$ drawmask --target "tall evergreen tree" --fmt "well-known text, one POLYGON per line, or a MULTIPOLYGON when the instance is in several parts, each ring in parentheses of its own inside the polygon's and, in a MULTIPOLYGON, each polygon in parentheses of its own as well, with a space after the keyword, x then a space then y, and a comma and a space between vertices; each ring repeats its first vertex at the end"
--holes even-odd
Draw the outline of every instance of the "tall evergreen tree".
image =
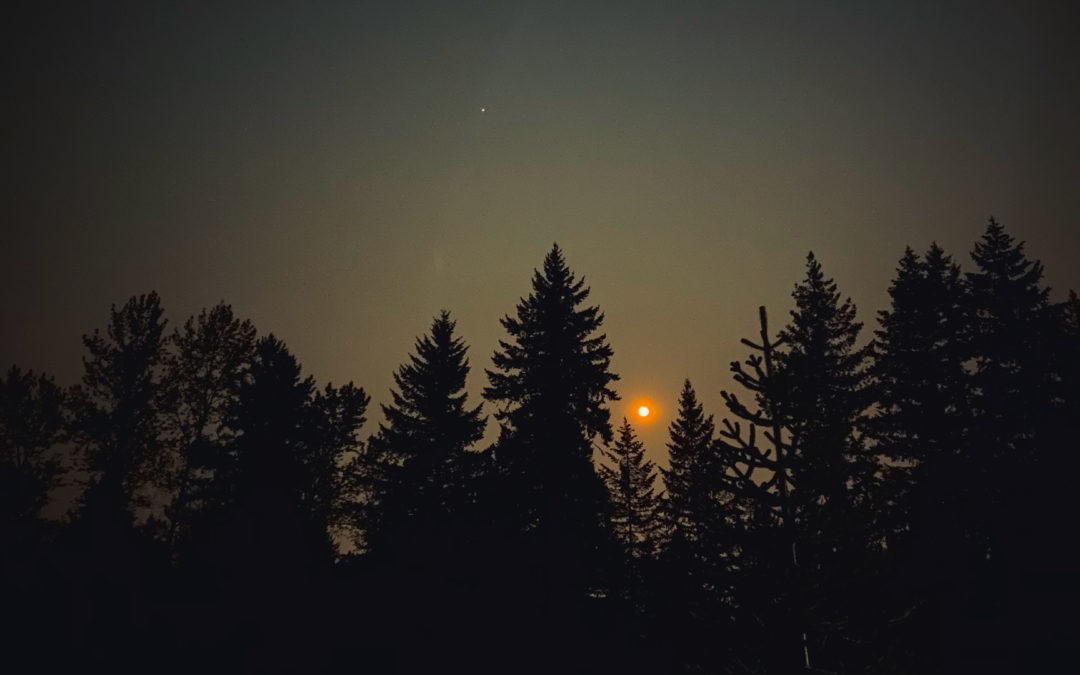
POLYGON ((786 392, 778 370, 782 338, 770 338, 766 308, 759 307, 760 344, 744 338, 741 343, 754 350, 744 363, 731 362, 732 378, 749 392, 754 402, 740 399, 736 393, 725 390, 721 393, 731 417, 722 420, 718 438, 715 479, 733 495, 731 505, 736 554, 730 567, 736 635, 746 644, 760 646, 746 651, 755 654, 752 669, 785 671, 810 662, 805 572, 801 569, 798 552, 800 463, 792 433, 782 412, 786 392))
POLYGON ((678 546, 692 546, 702 538, 712 506, 709 498, 711 470, 710 461, 715 429, 712 416, 705 413, 688 378, 680 394, 677 416, 669 428, 669 468, 661 469, 667 497, 664 503, 664 518, 669 531, 668 536, 678 546))
POLYGON ((505 316, 501 322, 509 336, 495 353, 483 397, 496 405, 502 432, 494 450, 495 465, 500 474, 502 503, 495 510, 509 514, 512 520, 506 527, 519 533, 504 544, 507 563, 516 569, 515 583, 522 601, 517 603, 522 621, 536 622, 536 629, 571 649, 586 629, 576 623, 592 587, 602 586, 607 546, 608 495, 592 464, 594 438, 609 442, 612 436, 607 402, 618 399, 610 385, 619 378, 609 370, 612 351, 604 334, 598 334, 604 316, 596 306, 583 306, 590 291, 567 267, 562 251, 555 245, 545 258, 542 270, 534 272, 531 294, 519 302, 515 316, 505 316))
POLYGON ((923 524, 928 526, 957 510, 946 508, 946 503, 955 503, 966 481, 962 467, 964 435, 968 424, 970 383, 965 366, 969 328, 967 287, 958 267, 935 242, 921 260, 909 247, 900 261, 896 277, 889 289, 891 307, 878 313, 879 327, 871 346, 873 361, 870 373, 877 400, 877 413, 867 424, 876 443, 875 452, 885 460, 883 467, 885 482, 876 508, 879 530, 890 548, 896 548, 901 538, 923 524))
POLYGON ((891 593, 882 593, 874 602, 891 621, 890 634, 906 634, 905 643, 892 658, 907 662, 912 669, 926 670, 941 659, 939 624, 934 602, 938 587, 954 587, 966 577, 961 534, 972 499, 971 476, 976 470, 965 447, 970 420, 970 378, 965 365, 969 352, 970 320, 968 287, 958 267, 935 242, 922 258, 907 248, 889 290, 890 308, 878 312, 879 327, 870 348, 873 359, 869 374, 876 397, 876 412, 865 424, 880 460, 881 484, 873 497, 875 536, 883 543, 881 585, 885 587, 884 574, 892 574, 891 593))
POLYGON ((862 324, 856 321, 856 308, 849 298, 842 300, 835 281, 825 276, 813 253, 808 254, 806 278, 793 291, 795 303, 789 323, 778 335, 784 346, 778 357, 778 377, 782 391, 779 409, 791 436, 794 453, 796 508, 794 512, 797 551, 806 595, 804 606, 809 612, 811 662, 817 667, 838 668, 859 649, 861 622, 852 613, 859 604, 858 589, 865 587, 873 570, 867 551, 876 468, 858 432, 870 403, 870 393, 866 386, 866 349, 856 346, 862 324))
POLYGON ((628 561, 651 557, 658 551, 660 532, 659 496, 655 491, 656 468, 653 462, 644 459, 644 445, 638 438, 628 421, 624 418, 613 446, 602 450, 602 454, 608 463, 600 465, 599 472, 608 490, 612 503, 611 525, 616 538, 623 545, 628 561))
POLYGON ((977 470, 969 473, 970 505, 961 535, 969 546, 958 614, 969 620, 951 626, 961 659, 993 649, 1004 668, 1019 670, 1032 653, 1063 653, 1067 643, 1059 638, 1052 647, 1046 638, 1059 630, 1055 621, 1031 609, 1032 598, 1065 592, 1071 576, 1052 562, 1068 554, 1056 520, 1048 514, 1069 508, 1057 491, 1018 475, 1018 469, 1033 476, 1055 475, 1076 466, 1071 448, 1079 431, 1075 422, 1063 424, 1062 375, 1068 361, 1056 347, 1061 330, 1060 309, 1049 302, 1049 288, 1042 285, 1043 265, 1026 257, 1023 242, 1017 242, 992 218, 970 254, 977 268, 968 274, 973 315, 970 345, 973 361, 972 419, 968 442, 971 463, 977 470), (1016 636, 1008 643, 1002 635, 1016 636))
POLYGON ((387 420, 369 442, 370 474, 378 483, 373 495, 368 537, 372 546, 391 545, 389 541, 415 534, 432 537, 454 509, 462 507, 466 489, 467 449, 482 438, 486 421, 481 415, 481 405, 468 408, 465 387, 469 366, 466 356, 467 348, 462 339, 454 335, 455 324, 446 310, 432 322, 430 333, 415 340, 415 354, 393 374, 396 390, 391 391, 392 403, 381 407, 387 420))
POLYGON ((585 521, 597 519, 597 478, 592 464, 593 438, 611 441, 610 413, 605 403, 619 398, 610 385, 619 378, 609 370, 612 351, 604 334, 597 334, 604 316, 596 306, 581 307, 591 291, 568 269, 562 252, 556 244, 545 258, 542 270, 534 272, 532 293, 518 304, 516 317, 506 316, 500 321, 512 341, 502 341, 493 358, 495 370, 486 371, 490 383, 483 396, 497 406, 496 419, 500 421, 502 433, 495 452, 499 463, 522 490, 519 516, 526 531, 545 524, 553 528, 575 528, 585 521))
POLYGON ((1028 456, 1031 450, 1030 440, 1036 432, 1040 411, 1045 410, 1048 377, 1052 367, 1047 361, 1051 326, 1048 299, 1049 289, 1041 286, 1043 267, 1040 262, 1027 260, 1023 242, 1017 243, 996 220, 990 219, 986 231, 971 253, 978 270, 968 274, 974 313, 971 348, 975 361, 974 383, 976 388, 975 411, 980 442, 996 462, 1014 451, 1028 456))
POLYGON ((834 280, 826 278, 812 252, 807 258, 807 275, 794 289, 795 309, 775 342, 769 342, 763 308, 761 346, 744 339, 744 343, 763 353, 748 360, 752 373, 733 363, 736 380, 754 392, 759 408, 754 412, 730 393, 723 395, 732 414, 751 423, 745 438, 740 427, 725 421, 721 434, 725 439, 726 470, 735 477, 735 492, 749 495, 761 504, 774 504, 781 539, 787 541, 788 551, 771 544, 764 547, 780 559, 764 563, 787 572, 777 590, 788 615, 776 618, 782 632, 802 631, 804 665, 838 667, 850 654, 860 627, 851 612, 858 600, 854 590, 866 585, 870 571, 865 549, 875 468, 857 432, 869 400, 865 385, 864 350, 856 346, 861 325, 855 321, 855 308, 850 300, 842 301, 834 280), (773 448, 760 447, 755 436, 760 427, 773 448), (757 491, 748 482, 763 481, 757 491), (790 555, 791 565, 780 561, 790 555))
MULTIPOLYGON (((795 308, 791 313, 791 320, 778 336, 786 348, 778 354, 778 375, 783 388, 781 412, 792 434, 798 460, 799 501, 803 510, 816 510, 820 504, 835 515, 843 513, 850 504, 849 481, 867 477, 866 455, 860 452, 855 434, 860 418, 869 405, 865 383, 865 351, 855 345, 862 325, 856 321, 856 308, 850 299, 842 300, 835 281, 825 278, 820 264, 811 252, 807 259, 807 276, 794 289, 795 308)), ((805 518, 803 527, 815 528, 805 518)))

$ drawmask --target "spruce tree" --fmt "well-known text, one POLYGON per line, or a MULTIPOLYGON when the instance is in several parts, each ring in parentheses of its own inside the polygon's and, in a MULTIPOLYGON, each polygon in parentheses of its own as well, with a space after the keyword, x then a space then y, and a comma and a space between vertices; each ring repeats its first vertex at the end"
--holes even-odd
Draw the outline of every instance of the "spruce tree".
POLYGON ((583 600, 590 585, 600 582, 608 507, 606 491, 597 475, 592 460, 594 439, 610 442, 612 433, 607 403, 618 398, 611 386, 619 377, 609 370, 612 351, 605 335, 598 333, 604 318, 598 307, 585 305, 590 290, 569 269, 557 244, 546 256, 542 269, 533 273, 532 292, 518 303, 516 314, 500 320, 508 335, 495 353, 483 397, 497 406, 495 416, 500 423, 500 437, 494 449, 495 465, 500 474, 506 503, 497 508, 512 515, 512 525, 522 536, 507 544, 518 551, 522 593, 534 593, 547 611, 563 614, 548 620, 547 627, 567 631, 561 639, 571 639, 573 632, 564 612, 578 612, 569 606, 583 600))
MULTIPOLYGON (((778 375, 782 393, 781 413, 792 434, 797 458, 799 504, 804 511, 816 511, 821 504, 833 515, 842 514, 850 503, 849 480, 856 478, 856 488, 868 488, 859 482, 867 477, 866 455, 860 452, 855 434, 861 416, 868 406, 864 367, 865 351, 856 345, 862 325, 856 321, 856 308, 850 299, 842 300, 835 281, 825 277, 820 264, 811 252, 807 258, 807 276, 794 289, 795 308, 791 312, 791 320, 778 336, 786 348, 778 354, 778 375)), ((800 514, 796 515, 804 527, 817 531, 814 536, 826 535, 800 514)))
POLYGON ((878 533, 890 548, 896 549, 902 537, 957 513, 946 504, 955 504, 966 482, 962 466, 965 430, 968 425, 970 385, 965 366, 969 328, 967 287, 958 267, 935 242, 921 260, 909 247, 900 261, 896 277, 889 289, 891 307, 878 313, 879 328, 871 345, 872 361, 870 375, 876 397, 877 414, 866 424, 876 444, 875 451, 883 460, 884 484, 876 506, 878 533))
POLYGON ((668 530, 668 537, 678 546, 688 546, 692 549, 702 538, 711 509, 709 497, 711 468, 710 461, 715 428, 712 416, 705 414, 690 380, 686 379, 680 395, 677 416, 669 427, 669 467, 661 470, 667 497, 664 502, 664 517, 668 530))
POLYGON ((854 656, 864 638, 857 634, 865 625, 852 613, 860 606, 859 589, 867 585, 874 570, 868 553, 872 496, 876 488, 876 468, 859 432, 871 399, 866 385, 865 350, 856 345, 862 325, 856 321, 856 308, 849 298, 842 300, 835 281, 825 276, 813 253, 808 254, 806 278, 793 291, 795 303, 789 323, 777 336, 785 345, 778 358, 778 376, 782 394, 778 408, 790 433, 794 451, 796 544, 806 608, 811 608, 809 646, 815 667, 835 667, 854 656))
POLYGON ((1074 450, 1078 426, 1062 403, 1069 356, 1055 347, 1061 336, 1060 308, 1049 303, 1049 288, 1042 285, 1043 265, 1026 257, 1024 243, 1016 241, 992 218, 970 254, 977 268, 968 274, 973 316, 970 345, 973 367, 972 419, 968 442, 972 471, 968 476, 970 497, 961 534, 968 547, 958 615, 965 618, 951 625, 952 641, 970 645, 1003 647, 990 632, 1001 627, 1016 638, 1012 649, 1002 654, 1001 661, 1014 670, 1021 670, 1027 653, 1064 653, 1065 640, 1047 638, 1060 628, 1046 611, 1031 611, 1032 598, 1061 592, 1071 583, 1068 571, 1058 561, 1069 556, 1070 542, 1061 533, 1059 520, 1051 514, 1069 510, 1067 491, 1050 488, 1034 476, 1071 475, 1076 466, 1074 450))
POLYGON ((370 546, 402 546, 406 537, 433 537, 448 521, 448 516, 454 509, 462 507, 466 489, 467 450, 483 437, 486 420, 481 416, 481 405, 469 408, 465 388, 469 368, 466 345, 454 332, 456 325, 446 310, 433 320, 430 333, 416 339, 414 355, 393 374, 396 389, 391 391, 392 404, 381 406, 386 420, 368 443, 368 474, 374 481, 374 489, 369 503, 368 542, 370 546))
POLYGON ((992 217, 984 234, 971 253, 978 270, 967 274, 974 314, 971 335, 971 350, 975 360, 974 385, 976 389, 974 408, 978 438, 975 442, 983 446, 995 464, 1007 463, 1032 453, 1031 440, 1035 434, 1047 401, 1047 380, 1053 368, 1047 361, 1052 327, 1048 301, 1049 289, 1041 286, 1043 267, 1040 262, 1028 260, 1024 252, 1024 242, 1016 242, 992 217))
MULTIPOLYGON (((861 325, 855 321, 855 308, 849 299, 842 301, 834 280, 826 278, 812 252, 808 257, 806 277, 794 289, 795 310, 775 342, 769 341, 763 308, 761 346, 744 339, 744 343, 763 353, 746 361, 753 374, 733 363, 736 380, 756 394, 758 410, 752 410, 730 393, 723 396, 734 416, 751 423, 745 437, 739 425, 724 421, 722 462, 735 494, 748 497, 759 506, 768 505, 779 519, 777 534, 785 546, 759 541, 761 564, 781 571, 776 592, 778 606, 788 608, 774 619, 782 633, 801 632, 803 659, 807 666, 837 665, 860 638, 855 635, 861 627, 851 614, 858 601, 856 589, 867 582, 871 571, 866 553, 875 468, 858 433, 869 398, 865 384, 864 351, 856 346, 861 325), (758 443, 757 428, 762 428, 771 448, 758 443)), ((766 533, 771 527, 759 508, 751 510, 766 533)))
POLYGON ((612 351, 604 334, 597 334, 604 316, 596 306, 582 306, 591 291, 568 269, 562 252, 556 244, 545 258, 542 270, 534 272, 532 293, 518 303, 516 317, 506 316, 501 321, 511 341, 500 341, 500 349, 493 355, 494 370, 486 371, 490 383, 483 396, 497 406, 496 418, 501 424, 502 435, 496 449, 497 461, 524 490, 521 514, 526 531, 544 524, 571 527, 581 522, 582 509, 594 508, 596 477, 592 465, 592 440, 612 441, 608 402, 619 398, 610 385, 619 378, 609 370, 612 351))
POLYGON ((612 447, 603 449, 601 454, 608 462, 599 466, 598 470, 607 488, 612 502, 611 525, 616 539, 623 547, 628 560, 651 557, 656 553, 659 543, 660 530, 659 497, 655 491, 656 468, 653 462, 644 459, 644 445, 637 437, 629 422, 624 418, 612 447))

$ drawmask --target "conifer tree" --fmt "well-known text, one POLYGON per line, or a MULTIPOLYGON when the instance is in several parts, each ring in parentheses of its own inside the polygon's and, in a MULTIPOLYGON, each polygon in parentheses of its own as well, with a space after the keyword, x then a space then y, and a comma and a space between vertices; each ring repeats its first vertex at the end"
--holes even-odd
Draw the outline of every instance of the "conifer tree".
MULTIPOLYGON (((1030 599, 1052 587, 1058 592, 1069 583, 1069 573, 1053 561, 1069 556, 1071 542, 1061 534, 1060 521, 1050 514, 1069 510, 1068 490, 1052 489, 1034 476, 1073 475, 1077 465, 1073 449, 1080 425, 1068 416, 1064 395, 1071 353, 1057 348, 1062 330, 1060 307, 1049 303, 1049 288, 1042 285, 1043 265, 1026 257, 1024 242, 1015 241, 992 217, 971 255, 977 269, 967 274, 973 314, 970 347, 973 359, 971 421, 968 443, 972 470, 968 477, 970 495, 960 536, 967 546, 961 589, 966 590, 966 599, 959 609, 964 619, 951 627, 958 640, 990 644, 985 635, 990 625, 1004 626, 1017 642, 1009 667, 1019 671, 1023 651, 1044 651, 1050 646, 1045 636, 1059 629, 1047 612, 1030 612, 1030 599), (1000 601, 990 610, 976 598, 995 593, 1000 601)), ((1058 640, 1056 648, 1065 649, 1065 640, 1058 640)))
POLYGON ((486 421, 481 415, 481 405, 469 408, 465 388, 468 371, 467 346, 454 332, 456 325, 446 310, 433 320, 430 334, 416 339, 414 355, 393 374, 396 390, 392 390, 392 404, 381 406, 386 420, 368 443, 369 475, 376 481, 368 523, 370 544, 377 546, 422 530, 421 536, 433 536, 453 509, 462 507, 465 491, 466 453, 471 446, 482 438, 486 421))
POLYGON ((810 666, 805 596, 806 574, 800 567, 798 505, 799 456, 782 408, 785 393, 778 370, 782 338, 770 339, 766 308, 759 307, 760 344, 745 338, 740 341, 753 351, 744 363, 732 362, 733 379, 750 393, 753 403, 740 399, 736 393, 725 390, 721 393, 731 417, 722 419, 717 443, 715 479, 733 496, 730 506, 737 535, 734 542, 737 553, 730 568, 736 632, 746 643, 768 645, 756 662, 759 668, 785 671, 797 664, 810 666))
POLYGON ((879 328, 871 345, 873 363, 870 372, 876 397, 877 413, 867 424, 876 445, 875 450, 884 460, 885 483, 877 505, 878 532, 894 550, 900 537, 922 523, 928 525, 945 517, 947 502, 956 503, 966 482, 961 464, 965 431, 968 425, 970 383, 965 367, 969 326, 967 287, 958 267, 935 242, 921 260, 909 247, 900 261, 896 277, 889 289, 891 307, 878 313, 879 328))
POLYGON ((577 279, 567 266, 562 252, 556 244, 545 258, 542 269, 534 272, 531 294, 518 303, 516 314, 500 320, 510 339, 501 341, 493 359, 494 369, 487 372, 489 383, 483 396, 497 407, 495 416, 501 425, 500 436, 493 453, 510 503, 503 508, 513 513, 518 531, 526 535, 522 544, 534 553, 522 553, 536 572, 545 602, 558 604, 581 597, 599 568, 608 497, 592 463, 593 439, 612 440, 609 411, 605 404, 618 398, 611 385, 619 377, 609 370, 612 351, 605 335, 598 333, 604 316, 596 306, 583 306, 590 293, 583 279, 577 279))
MULTIPOLYGON (((768 339, 765 312, 761 309, 762 345, 742 341, 760 353, 748 359, 752 374, 734 362, 735 379, 756 394, 756 412, 728 392, 723 395, 733 416, 751 423, 745 438, 739 425, 724 421, 721 460, 734 492, 769 507, 779 519, 778 534, 786 546, 765 544, 762 565, 782 571, 774 602, 788 609, 775 619, 781 633, 800 632, 805 666, 835 665, 845 658, 844 650, 860 640, 848 640, 859 627, 850 612, 857 603, 854 590, 867 581, 866 539, 869 528, 869 498, 874 488, 874 468, 857 433, 868 402, 864 368, 864 350, 855 347, 861 325, 855 321, 855 308, 849 299, 842 302, 834 280, 826 278, 812 253, 808 256, 806 277, 794 290, 795 307, 790 321, 773 343, 768 339), (759 446, 757 428, 767 429, 764 434, 772 448, 759 446)), ((754 510, 760 527, 771 527, 759 508, 754 510)))
POLYGON ((311 499, 316 469, 312 440, 315 416, 313 408, 314 381, 310 376, 302 379, 300 365, 284 344, 271 334, 257 340, 251 366, 240 385, 237 400, 228 412, 225 422, 234 438, 230 448, 230 460, 214 480, 214 502, 220 505, 213 519, 217 527, 217 553, 227 560, 225 567, 250 589, 255 587, 257 579, 252 570, 261 570, 260 574, 301 574, 313 564, 329 558, 331 551, 328 534, 312 516, 304 501, 311 499))
POLYGON ((703 537, 707 519, 712 511, 709 497, 711 472, 710 458, 715 430, 712 416, 705 413, 688 378, 680 394, 677 417, 669 426, 670 440, 667 445, 669 452, 669 468, 661 469, 667 497, 664 502, 664 514, 670 537, 675 542, 685 542, 691 547, 703 537))
POLYGON ((1043 267, 1040 262, 1028 260, 1024 252, 1024 243, 1016 241, 991 217, 984 234, 971 253, 978 270, 967 274, 974 314, 971 335, 971 350, 975 360, 974 385, 976 389, 974 408, 977 443, 998 463, 1019 459, 1019 455, 1005 459, 1013 451, 1029 457, 1032 449, 1030 441, 1034 436, 1047 402, 1047 380, 1053 368, 1047 359, 1052 329, 1048 301, 1049 289, 1041 286, 1043 267))
POLYGON ((644 445, 637 437, 629 422, 624 418, 612 447, 603 449, 602 454, 608 463, 600 465, 598 470, 608 490, 612 502, 611 525, 618 542, 622 544, 629 560, 650 557, 656 553, 659 543, 660 529, 659 498, 655 490, 656 468, 653 462, 644 459, 644 445))
POLYGON ((856 345, 862 324, 856 321, 856 308, 849 298, 842 300, 835 281, 825 276, 813 253, 808 254, 806 278, 794 289, 795 308, 787 325, 778 335, 785 345, 778 358, 778 376, 782 394, 778 408, 791 435, 795 473, 795 524, 801 586, 806 592, 803 608, 811 608, 809 645, 816 667, 838 668, 864 640, 856 635, 864 626, 853 613, 860 603, 858 589, 867 584, 875 569, 868 554, 872 500, 876 485, 876 468, 858 432, 870 403, 870 391, 866 388, 865 350, 856 345))
POLYGON ((546 519, 566 520, 575 516, 554 506, 563 501, 577 502, 583 498, 581 481, 596 484, 592 463, 592 440, 597 437, 608 443, 612 438, 610 413, 605 404, 618 398, 609 385, 619 378, 609 370, 612 351, 604 334, 596 334, 603 322, 603 315, 596 306, 582 307, 590 291, 569 269, 557 244, 545 258, 542 271, 534 272, 532 293, 518 304, 516 317, 507 316, 500 320, 512 341, 502 341, 493 358, 495 369, 487 371, 489 386, 484 389, 484 398, 497 405, 496 419, 502 424, 502 436, 496 449, 496 457, 510 475, 524 483, 527 501, 524 505, 525 529, 532 529, 546 519))
MULTIPOLYGON (((868 406, 864 367, 865 351, 855 346, 862 324, 856 321, 856 308, 850 299, 842 300, 834 280, 826 279, 816 258, 810 253, 807 259, 807 272, 804 281, 796 285, 793 295, 796 304, 788 324, 778 336, 786 348, 778 354, 778 375, 783 394, 779 409, 793 437, 797 460, 799 502, 803 510, 816 510, 819 504, 834 515, 841 514, 850 503, 848 480, 857 479, 855 488, 869 488, 859 482, 867 478, 869 468, 854 436, 861 416, 868 406)), ((819 530, 798 514, 803 526, 819 530)))

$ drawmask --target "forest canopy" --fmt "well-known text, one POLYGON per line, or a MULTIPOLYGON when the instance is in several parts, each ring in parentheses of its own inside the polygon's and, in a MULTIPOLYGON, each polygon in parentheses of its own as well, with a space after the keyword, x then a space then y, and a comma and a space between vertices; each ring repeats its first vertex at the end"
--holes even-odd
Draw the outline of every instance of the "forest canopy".
POLYGON ((721 410, 706 410, 689 378, 672 404, 666 463, 649 461, 633 425, 610 414, 617 380, 602 311, 558 244, 547 253, 520 302, 499 320, 506 334, 485 366, 482 400, 470 399, 465 382, 476 360, 450 311, 440 311, 393 373, 392 397, 376 411, 361 385, 317 383, 286 344, 221 303, 171 327, 157 293, 140 294, 112 307, 102 326, 83 336, 83 377, 70 388, 20 364, 0 378, 0 525, 9 664, 32 663, 39 672, 81 667, 160 672, 677 672, 682 673, 1019 672, 1062 658, 1067 644, 1059 613, 1076 597, 1067 527, 1077 509, 1065 481, 1076 475, 1080 406, 1080 298, 1052 299, 1041 266, 992 218, 963 266, 936 244, 903 252, 888 290, 889 305, 872 318, 860 314, 813 253, 808 254, 787 318, 759 309, 760 332, 742 340, 746 359, 732 363, 721 410), (51 502, 74 492, 74 502, 61 518, 45 518, 51 502), (497 426, 497 439, 484 444, 487 425, 497 426))

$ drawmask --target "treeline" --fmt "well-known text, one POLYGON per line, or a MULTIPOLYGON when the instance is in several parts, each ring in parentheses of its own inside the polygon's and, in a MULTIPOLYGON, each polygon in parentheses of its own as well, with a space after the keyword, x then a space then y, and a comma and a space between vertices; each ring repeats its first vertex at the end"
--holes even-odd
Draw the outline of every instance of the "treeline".
POLYGON ((166 672, 384 672, 901 673, 1026 671, 1064 655, 1075 592, 1072 532, 1080 413, 1080 300, 1052 303, 1039 265, 992 219, 965 272, 935 243, 923 254, 905 251, 872 337, 811 253, 787 323, 774 332, 762 307, 759 334, 743 340, 748 358, 732 364, 733 382, 718 424, 686 380, 670 430, 668 467, 654 467, 630 424, 612 419, 607 404, 617 399, 602 315, 556 245, 533 276, 531 291, 501 323, 507 334, 492 358, 482 403, 467 400, 468 350, 449 313, 441 312, 394 375, 394 388, 374 435, 362 436, 371 398, 354 384, 316 386, 284 343, 218 304, 170 331, 157 294, 140 295, 111 310, 106 328, 85 336, 82 381, 66 389, 49 377, 13 366, 0 383, 0 543, 3 547, 4 669, 166 672), (75 504, 60 521, 41 517, 48 501, 77 485, 75 504), (498 441, 482 449, 486 405, 499 427, 498 441))

